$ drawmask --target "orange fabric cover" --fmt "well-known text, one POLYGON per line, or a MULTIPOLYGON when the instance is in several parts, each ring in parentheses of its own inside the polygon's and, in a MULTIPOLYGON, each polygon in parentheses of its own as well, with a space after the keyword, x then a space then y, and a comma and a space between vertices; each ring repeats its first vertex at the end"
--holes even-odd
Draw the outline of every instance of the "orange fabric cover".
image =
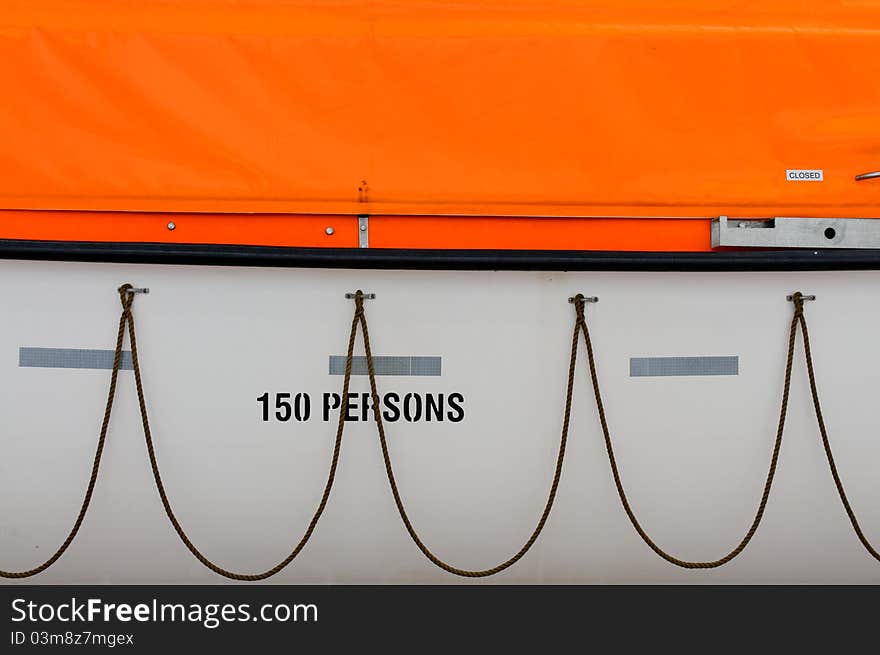
MULTIPOLYGON (((564 218, 517 218, 371 215, 369 219, 369 244, 371 248, 422 249, 681 251, 710 251, 710 219, 564 218)), ((357 248, 359 244, 358 218, 354 216, 333 215, 174 213, 29 211, 0 210, 0 239, 51 241, 182 243, 301 247, 357 248)))
POLYGON ((665 217, 798 215, 880 217, 880 180, 855 183, 853 175, 880 168, 880 0, 805 0, 777 3, 762 0, 477 0, 449 3, 439 0, 4 0, 0 14, 0 136, 0 210, 36 209, 301 214, 665 217), (825 182, 787 182, 785 170, 824 169, 825 182))

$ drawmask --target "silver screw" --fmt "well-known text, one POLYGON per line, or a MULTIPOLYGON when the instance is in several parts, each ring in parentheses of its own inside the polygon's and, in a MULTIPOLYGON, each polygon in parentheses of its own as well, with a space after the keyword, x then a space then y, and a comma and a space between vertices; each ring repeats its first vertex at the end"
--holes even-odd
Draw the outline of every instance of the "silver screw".
POLYGON ((176 224, 173 222, 169 222, 167 225, 167 229, 172 231, 176 229, 176 224))
POLYGON ((367 227, 365 224, 361 224, 360 227, 360 231, 366 231, 367 227))
POLYGON ((335 230, 334 229, 332 226, 329 226, 325 229, 325 233, 328 235, 333 235, 335 230))

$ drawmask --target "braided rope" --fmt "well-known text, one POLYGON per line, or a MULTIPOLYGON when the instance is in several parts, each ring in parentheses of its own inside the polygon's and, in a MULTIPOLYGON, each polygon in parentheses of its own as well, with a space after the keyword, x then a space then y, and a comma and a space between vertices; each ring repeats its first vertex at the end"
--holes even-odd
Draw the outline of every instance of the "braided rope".
POLYGON ((602 399, 594 356, 588 327, 585 320, 580 323, 586 343, 591 378, 598 413, 616 489, 622 505, 631 523, 644 542, 660 557, 677 566, 687 569, 710 569, 719 567, 729 562, 739 555, 747 546, 756 532, 765 512, 775 474, 782 441, 789 397, 794 351, 798 321, 803 319, 803 295, 798 292, 793 295, 794 310, 790 325, 788 347, 782 398, 778 426, 768 472, 759 504, 752 522, 745 535, 735 547, 721 558, 709 561, 690 561, 681 559, 670 554, 655 543, 641 526, 630 505, 623 486, 615 457, 602 399))
POLYGON ((835 462, 830 444, 819 399, 813 363, 808 328, 802 308, 798 318, 800 324, 804 342, 804 352, 815 415, 820 432, 824 449, 829 466, 837 491, 851 524, 860 542, 873 558, 880 561, 880 553, 873 547, 864 534, 848 499, 835 462))
MULTIPOLYGON (((219 566, 207 558, 191 541, 173 511, 162 480, 157 460, 149 423, 138 356, 134 316, 128 311, 128 328, 137 393, 146 445, 156 487, 166 514, 182 542, 188 549, 204 566, 218 574, 230 579, 242 581, 257 581, 266 579, 280 572, 298 556, 310 538, 327 504, 336 474, 345 423, 345 412, 340 412, 335 441, 328 477, 318 506, 303 536, 290 553, 276 565, 262 573, 250 574, 237 573, 219 566)), ((348 399, 354 347, 358 318, 356 314, 351 325, 342 394, 342 407, 345 407, 348 399)))
MULTIPOLYGON (((493 567, 480 570, 471 570, 459 568, 446 563, 434 554, 419 537, 405 509, 394 474, 381 413, 377 408, 374 414, 386 471, 393 496, 400 516, 411 538, 424 555, 434 564, 449 573, 468 578, 478 578, 494 575, 510 567, 522 558, 536 542, 548 519, 555 499, 561 475, 569 430, 578 342, 578 328, 583 321, 585 298, 579 294, 574 300, 577 318, 573 332, 564 415, 560 443, 553 480, 545 506, 535 529, 522 547, 509 559, 493 567)), ((379 400, 368 327, 363 303, 364 295, 359 289, 355 295, 356 310, 355 315, 360 322, 362 330, 369 380, 374 407, 379 408, 379 400)))
POLYGON ((29 570, 14 572, 0 570, 0 578, 13 579, 21 579, 31 577, 44 571, 54 564, 65 552, 73 541, 82 525, 88 510, 96 484, 114 402, 123 345, 125 324, 129 316, 134 295, 129 291, 133 288, 127 284, 118 288, 122 305, 122 312, 120 317, 107 400, 87 489, 76 519, 66 538, 57 550, 46 560, 41 564, 29 570))
MULTIPOLYGON (((472 578, 491 576, 504 570, 520 560, 536 542, 549 517, 559 485, 569 430, 579 333, 584 336, 594 396, 616 489, 624 510, 637 533, 653 551, 668 562, 686 569, 709 569, 724 565, 742 553, 756 532, 765 512, 777 466, 786 418, 797 329, 800 325, 804 341, 804 352, 815 413, 828 463, 839 495, 856 535, 871 556, 880 561, 880 554, 866 538, 845 492, 832 452, 820 404, 802 295, 797 292, 792 295, 794 310, 791 322, 779 421, 769 468, 758 507, 750 527, 738 545, 721 558, 709 561, 686 561, 671 555, 658 546, 642 528, 629 503, 619 473, 601 394, 592 344, 585 316, 585 298, 579 293, 574 299, 576 318, 573 333, 562 431, 553 479, 546 504, 536 527, 524 545, 508 560, 488 569, 470 570, 454 567, 435 556, 417 534, 407 514, 394 475, 381 412, 374 411, 386 472, 397 509, 410 536, 425 556, 438 567, 456 575, 472 578)), ((188 537, 173 511, 161 478, 149 423, 138 357, 135 323, 132 308, 134 297, 131 285, 125 284, 118 289, 122 306, 107 401, 89 482, 79 513, 66 539, 50 558, 38 566, 22 572, 0 571, 0 577, 15 579, 27 578, 46 570, 60 558, 74 540, 86 516, 96 483, 114 402, 126 325, 128 329, 135 380, 146 445, 155 482, 165 511, 179 537, 194 556, 209 569, 230 579, 249 581, 263 580, 281 571, 299 555, 311 536, 327 504, 336 474, 345 422, 345 412, 340 412, 330 469, 320 502, 303 536, 288 556, 272 568, 258 574, 241 574, 220 567, 203 555, 188 537)), ((362 330, 370 386, 374 407, 379 407, 379 397, 364 305, 364 294, 359 290, 355 295, 355 310, 350 330, 342 395, 342 407, 348 400, 355 341, 358 324, 362 330)))

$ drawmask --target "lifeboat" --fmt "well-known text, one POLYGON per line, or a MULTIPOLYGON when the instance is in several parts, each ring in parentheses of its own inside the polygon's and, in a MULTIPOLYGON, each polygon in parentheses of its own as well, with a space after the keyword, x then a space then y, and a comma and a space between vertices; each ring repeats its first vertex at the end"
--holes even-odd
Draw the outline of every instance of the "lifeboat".
POLYGON ((462 2, 199 0, 162 1, 10 0, 0 16, 0 78, 7 90, 0 111, 0 379, 5 429, 0 440, 0 574, 8 584, 199 583, 232 580, 302 583, 880 583, 880 508, 876 330, 880 261, 880 1, 849 2, 476 0, 462 2))

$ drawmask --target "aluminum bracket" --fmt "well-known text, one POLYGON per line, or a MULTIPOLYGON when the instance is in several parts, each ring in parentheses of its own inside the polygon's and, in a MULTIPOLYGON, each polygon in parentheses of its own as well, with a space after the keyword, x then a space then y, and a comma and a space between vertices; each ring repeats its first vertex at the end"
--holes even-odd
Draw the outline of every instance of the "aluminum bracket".
POLYGON ((711 229, 711 248, 733 247, 740 248, 880 249, 880 219, 842 218, 816 218, 778 217, 766 219, 730 219, 726 215, 712 220, 711 229))

